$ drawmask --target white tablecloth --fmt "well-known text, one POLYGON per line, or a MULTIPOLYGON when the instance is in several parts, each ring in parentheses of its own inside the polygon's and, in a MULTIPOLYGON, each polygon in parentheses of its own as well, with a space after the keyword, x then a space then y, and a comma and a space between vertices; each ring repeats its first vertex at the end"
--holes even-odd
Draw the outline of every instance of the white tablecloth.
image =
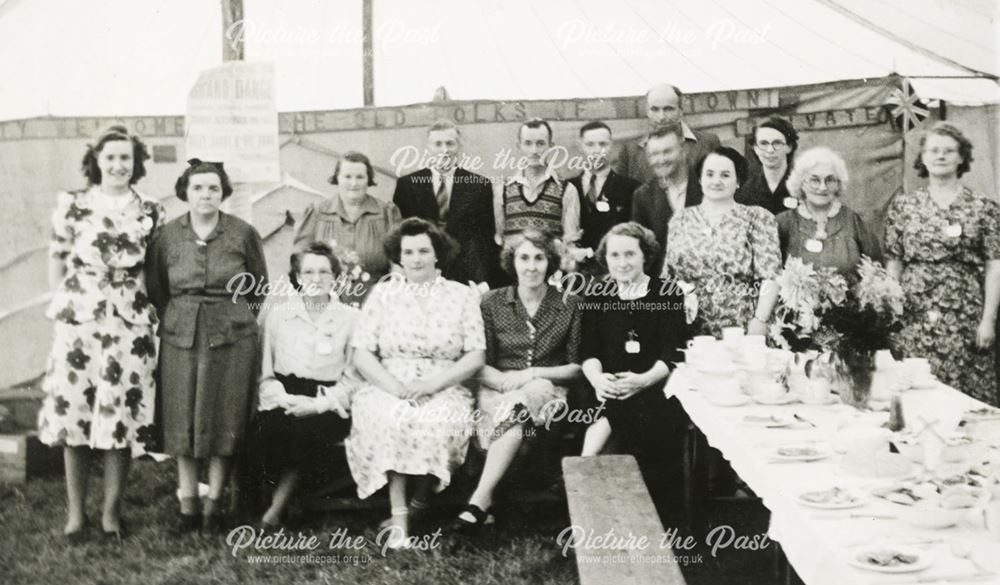
MULTIPOLYGON (((972 544, 974 559, 991 570, 1000 570, 1000 541, 991 540, 981 520, 972 515, 968 521, 952 528, 933 530, 916 528, 897 519, 876 517, 881 515, 892 516, 898 506, 875 497, 863 507, 837 511, 819 510, 798 504, 796 497, 806 491, 827 489, 833 486, 867 489, 886 481, 854 476, 841 469, 841 455, 809 463, 775 461, 767 453, 780 445, 803 441, 828 441, 832 445, 838 428, 853 423, 879 424, 871 418, 888 421, 888 413, 863 412, 842 404, 823 406, 796 404, 780 406, 749 405, 737 407, 719 407, 708 403, 700 392, 691 389, 689 372, 682 366, 671 377, 665 389, 668 396, 676 395, 694 423, 705 435, 709 444, 720 451, 739 475, 757 494, 771 513, 770 538, 780 543, 789 562, 807 585, 842 585, 852 583, 889 583, 941 575, 971 574, 977 572, 972 563, 953 554, 950 542, 960 541, 972 544), (931 568, 915 573, 886 575, 850 566, 849 559, 858 546, 877 543, 881 538, 902 544, 914 542, 913 548, 933 553, 935 560, 931 568), (816 428, 803 424, 782 428, 757 427, 742 423, 745 415, 765 415, 774 413, 794 413, 814 423, 816 428)), ((938 402, 962 408, 977 408, 984 405, 955 390, 941 385, 932 389, 909 391, 903 394, 904 411, 938 402)), ((958 583, 974 581, 948 581, 958 583)))

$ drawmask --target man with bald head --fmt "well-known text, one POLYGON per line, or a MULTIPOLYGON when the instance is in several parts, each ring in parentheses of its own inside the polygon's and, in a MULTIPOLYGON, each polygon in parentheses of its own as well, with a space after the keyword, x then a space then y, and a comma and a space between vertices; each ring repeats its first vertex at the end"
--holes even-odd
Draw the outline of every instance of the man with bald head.
MULTIPOLYGON (((653 86, 646 94, 647 117, 649 124, 647 134, 673 123, 680 123, 684 136, 688 174, 698 180, 696 165, 701 158, 720 145, 719 138, 713 134, 692 129, 683 121, 682 100, 682 92, 675 86, 666 83, 653 86)), ((648 164, 645 149, 647 139, 645 135, 639 140, 625 142, 619 151, 613 168, 621 175, 629 177, 641 183, 645 183, 656 177, 648 164)))

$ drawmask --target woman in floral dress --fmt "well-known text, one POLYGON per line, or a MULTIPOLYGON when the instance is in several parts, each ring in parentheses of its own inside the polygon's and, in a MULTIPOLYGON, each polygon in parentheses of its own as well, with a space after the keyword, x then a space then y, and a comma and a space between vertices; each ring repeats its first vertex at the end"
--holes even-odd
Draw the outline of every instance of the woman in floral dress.
POLYGON ((86 190, 59 194, 53 216, 50 249, 50 283, 56 290, 46 316, 54 320, 54 339, 43 384, 45 397, 39 416, 39 437, 46 445, 63 447, 68 499, 68 519, 63 533, 72 542, 82 541, 87 521, 85 503, 92 452, 103 451, 104 497, 101 525, 106 536, 122 537, 121 503, 131 456, 144 452, 143 443, 149 441, 153 419, 156 314, 147 296, 143 270, 147 244, 165 214, 159 203, 136 192, 131 186, 145 175, 146 146, 123 127, 113 126, 99 136, 83 157, 83 169, 90 185, 86 190))
POLYGON ((407 483, 412 483, 414 500, 422 501, 433 483, 438 492, 450 484, 451 474, 464 460, 472 428, 473 395, 461 384, 481 370, 485 360, 484 326, 477 292, 468 286, 443 279, 436 267, 448 263, 451 242, 433 225, 417 217, 404 220, 386 241, 386 251, 392 260, 402 265, 405 277, 396 277, 377 285, 367 300, 354 337, 355 366, 368 383, 356 392, 352 404, 352 433, 346 443, 348 461, 361 498, 367 498, 388 483, 391 509, 389 548, 405 548, 408 544, 410 508, 406 500, 407 483))
POLYGON ((721 147, 708 154, 701 164, 700 177, 704 198, 700 205, 684 209, 672 218, 669 225, 664 277, 693 285, 698 302, 698 315, 691 328, 694 335, 708 334, 719 337, 723 327, 745 327, 749 334, 764 334, 776 300, 778 289, 773 283, 780 269, 781 261, 777 225, 771 213, 761 207, 741 205, 735 202, 734 196, 739 186, 746 178, 746 162, 733 148, 721 147))
POLYGON ((926 357, 931 363, 933 371, 941 381, 989 404, 1000 405, 992 352, 1000 291, 1000 212, 996 201, 961 184, 959 178, 971 168, 972 144, 956 127, 942 122, 934 125, 920 142, 920 153, 914 165, 920 176, 928 178, 928 185, 911 193, 901 193, 894 198, 887 215, 885 239, 888 271, 899 279, 906 295, 904 329, 897 337, 897 347, 905 356, 926 357))

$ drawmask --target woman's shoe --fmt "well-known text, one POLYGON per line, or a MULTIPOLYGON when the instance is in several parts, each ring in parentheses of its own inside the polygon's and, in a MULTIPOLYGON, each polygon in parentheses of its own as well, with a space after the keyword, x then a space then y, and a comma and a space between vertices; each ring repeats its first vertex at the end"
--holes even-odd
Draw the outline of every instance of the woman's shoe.
POLYGON ((86 542, 89 530, 89 519, 85 517, 83 522, 78 529, 70 532, 63 532, 63 538, 66 543, 74 546, 82 544, 86 542))
POLYGON ((477 506, 471 503, 466 505, 462 512, 451 524, 451 532, 464 535, 476 535, 486 526, 494 523, 494 518, 491 513, 491 509, 483 510, 477 506), (467 513, 473 517, 476 521, 470 521, 462 517, 463 513, 467 513))
POLYGON ((385 546, 388 550, 405 550, 411 548, 411 542, 406 533, 403 529, 393 524, 393 520, 397 518, 408 518, 410 514, 409 507, 401 508, 392 509, 389 522, 384 528, 380 528, 380 532, 389 529, 389 534, 385 546))
POLYGON ((102 529, 104 539, 107 540, 120 542, 126 538, 128 534, 124 519, 119 519, 119 528, 115 530, 102 529))
MULTIPOLYGON (((414 499, 410 501, 407 510, 407 514, 411 524, 420 522, 426 517, 430 510, 430 505, 426 500, 418 499, 414 499)), ((381 522, 378 527, 380 531, 392 525, 392 515, 381 522)))

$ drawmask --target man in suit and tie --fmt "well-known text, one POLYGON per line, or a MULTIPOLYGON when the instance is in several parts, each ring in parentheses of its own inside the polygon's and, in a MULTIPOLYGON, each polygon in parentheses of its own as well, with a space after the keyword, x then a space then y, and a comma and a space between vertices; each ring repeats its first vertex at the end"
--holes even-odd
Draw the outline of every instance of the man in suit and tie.
POLYGON ((461 147, 461 135, 458 127, 449 120, 435 122, 428 130, 427 147, 432 159, 429 167, 401 177, 397 180, 393 201, 400 211, 403 218, 418 217, 434 222, 459 243, 461 249, 456 258, 442 269, 443 277, 464 283, 470 282, 496 284, 499 274, 499 248, 494 240, 495 226, 491 184, 487 178, 457 166, 461 147))
MULTIPOLYGON (((694 175, 696 164, 708 153, 720 146, 719 138, 714 134, 691 129, 683 120, 682 93, 676 86, 664 83, 652 87, 646 94, 647 117, 649 124, 649 131, 652 132, 668 124, 679 123, 682 130, 682 135, 685 145, 685 155, 689 174, 694 175)), ((646 147, 647 136, 637 140, 626 142, 619 151, 613 166, 618 173, 644 183, 655 177, 647 162, 646 147)))
MULTIPOLYGON (((579 133, 581 149, 585 157, 585 170, 580 174, 568 180, 576 189, 580 203, 580 227, 582 235, 576 246, 596 250, 601 239, 615 224, 630 221, 633 194, 640 183, 627 177, 621 176, 610 168, 609 154, 612 144, 612 131, 604 121, 591 121, 582 126, 579 133)), ((595 268, 596 262, 587 262, 583 269, 595 268)))
POLYGON ((700 204, 703 198, 698 176, 689 175, 686 160, 686 144, 682 127, 678 121, 659 128, 649 135, 646 144, 647 162, 655 177, 638 187, 633 196, 632 219, 653 231, 661 247, 661 253, 655 264, 653 274, 660 274, 668 233, 668 225, 672 216, 684 208, 700 204))

